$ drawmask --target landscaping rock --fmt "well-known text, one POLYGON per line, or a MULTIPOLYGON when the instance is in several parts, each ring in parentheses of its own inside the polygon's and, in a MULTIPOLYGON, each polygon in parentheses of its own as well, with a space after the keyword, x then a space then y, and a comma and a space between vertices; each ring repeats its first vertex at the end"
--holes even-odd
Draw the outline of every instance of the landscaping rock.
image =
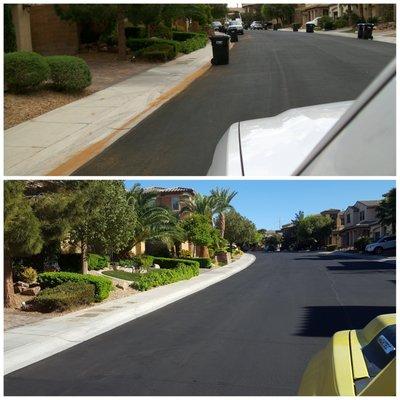
POLYGON ((124 290, 128 289, 129 285, 129 282, 118 282, 116 285, 117 288, 124 290))
POLYGON ((29 284, 21 281, 19 281, 14 285, 16 286, 24 288, 29 288, 29 284))
POLYGON ((35 296, 40 292, 41 288, 38 286, 30 288, 26 289, 24 289, 21 293, 22 295, 35 296))
POLYGON ((15 284, 14 289, 14 293, 20 293, 24 290, 26 289, 21 286, 16 286, 15 284))
POLYGON ((154 264, 153 267, 155 269, 160 269, 161 268, 160 265, 156 264, 154 264))

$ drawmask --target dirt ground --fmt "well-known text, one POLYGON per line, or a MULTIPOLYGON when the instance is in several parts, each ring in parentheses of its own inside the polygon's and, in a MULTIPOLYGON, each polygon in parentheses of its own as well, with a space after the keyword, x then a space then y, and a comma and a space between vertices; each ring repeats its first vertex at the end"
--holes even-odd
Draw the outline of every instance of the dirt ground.
MULTIPOLYGON (((35 311, 25 311, 18 309, 4 308, 4 330, 8 330, 20 326, 31 324, 46 319, 62 316, 75 311, 86 308, 90 308, 100 303, 95 303, 91 305, 79 307, 69 311, 63 312, 40 313, 35 311)), ((106 303, 106 302, 133 295, 139 292, 138 291, 130 287, 124 290, 114 287, 114 290, 110 292, 109 297, 100 304, 106 303)), ((25 301, 26 302, 33 299, 33 296, 23 296, 19 294, 15 294, 21 302, 25 301)))
POLYGON ((92 74, 92 84, 82 92, 73 94, 58 92, 50 89, 45 85, 37 90, 26 94, 19 94, 5 93, 4 100, 4 128, 7 129, 28 120, 39 116, 45 113, 89 95, 151 68, 156 64, 143 61, 137 61, 131 62, 128 55, 128 61, 119 61, 116 54, 112 53, 98 52, 94 52, 80 53, 78 56, 84 59, 88 64, 92 74))

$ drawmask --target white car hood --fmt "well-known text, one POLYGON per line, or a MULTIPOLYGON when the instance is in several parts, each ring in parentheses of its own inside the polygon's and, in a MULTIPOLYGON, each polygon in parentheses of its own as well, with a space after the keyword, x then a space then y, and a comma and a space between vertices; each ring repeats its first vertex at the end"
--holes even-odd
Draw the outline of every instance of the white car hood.
POLYGON ((319 105, 288 110, 273 117, 245 121, 238 124, 243 174, 249 176, 286 176, 291 175, 321 139, 334 125, 351 105, 353 101, 346 101, 319 105))

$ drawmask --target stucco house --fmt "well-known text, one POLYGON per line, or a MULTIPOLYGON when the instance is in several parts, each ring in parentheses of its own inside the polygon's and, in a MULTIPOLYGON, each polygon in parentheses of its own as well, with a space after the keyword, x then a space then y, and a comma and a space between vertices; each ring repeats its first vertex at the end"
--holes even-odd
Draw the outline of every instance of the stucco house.
POLYGON ((343 213, 341 210, 337 209, 329 209, 321 212, 322 213, 319 214, 328 216, 332 219, 333 223, 333 228, 332 232, 328 238, 326 244, 327 245, 336 245, 337 247, 341 247, 341 238, 340 234, 344 224, 344 218, 343 213))

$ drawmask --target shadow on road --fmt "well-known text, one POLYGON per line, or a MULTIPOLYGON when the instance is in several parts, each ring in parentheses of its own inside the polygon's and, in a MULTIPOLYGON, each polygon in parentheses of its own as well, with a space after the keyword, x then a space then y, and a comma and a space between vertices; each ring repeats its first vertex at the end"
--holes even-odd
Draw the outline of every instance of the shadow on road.
POLYGON ((363 328, 375 317, 382 314, 386 314, 395 313, 395 307, 383 306, 312 306, 305 307, 303 321, 299 330, 295 335, 298 336, 323 337, 331 337, 336 331, 351 329, 359 329, 363 328))
POLYGON ((329 266, 325 267, 330 271, 341 271, 346 272, 363 271, 367 271, 372 273, 377 272, 375 273, 384 272, 390 270, 396 270, 396 264, 392 262, 373 262, 371 261, 367 263, 363 262, 352 262, 342 261, 339 263, 343 265, 329 266))
POLYGON ((334 260, 353 259, 360 259, 359 257, 351 256, 330 255, 317 255, 316 253, 316 255, 308 257, 293 258, 295 259, 293 260, 309 260, 313 261, 330 260, 334 260))

